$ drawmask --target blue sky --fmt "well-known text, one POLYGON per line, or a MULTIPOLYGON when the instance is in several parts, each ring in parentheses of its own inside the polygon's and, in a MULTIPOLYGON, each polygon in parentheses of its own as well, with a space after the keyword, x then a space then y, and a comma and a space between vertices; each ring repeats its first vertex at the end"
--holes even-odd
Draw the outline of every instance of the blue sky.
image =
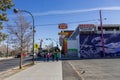
MULTIPOLYGON (((35 19, 36 31, 35 38, 35 42, 39 43, 39 39, 52 38, 55 40, 57 40, 59 36, 58 37, 58 32, 60 32, 60 31, 57 24, 62 23, 75 22, 80 22, 78 23, 74 23, 68 24, 68 29, 66 30, 73 30, 80 24, 86 24, 88 23, 99 24, 99 22, 98 20, 92 21, 87 22, 89 20, 99 19, 99 9, 101 9, 103 10, 102 13, 103 18, 107 18, 107 20, 105 20, 104 19, 103 24, 108 24, 112 23, 115 24, 119 24, 120 14, 120 0, 13 0, 13 1, 16 5, 12 8, 17 8, 22 10, 26 10, 32 13, 35 19), (57 25, 51 25, 41 26, 39 25, 44 25, 47 24, 55 24, 57 25), (84 21, 86 22, 82 22, 83 21, 84 21)), ((13 19, 15 18, 15 14, 11 10, 8 11, 9 15, 8 16, 10 20, 8 23, 10 23, 14 22, 13 19)), ((42 43, 45 44, 49 44, 46 42, 42 43)), ((28 18, 28 19, 32 21, 31 18, 28 18)), ((27 17, 29 17, 28 15, 27 17)))

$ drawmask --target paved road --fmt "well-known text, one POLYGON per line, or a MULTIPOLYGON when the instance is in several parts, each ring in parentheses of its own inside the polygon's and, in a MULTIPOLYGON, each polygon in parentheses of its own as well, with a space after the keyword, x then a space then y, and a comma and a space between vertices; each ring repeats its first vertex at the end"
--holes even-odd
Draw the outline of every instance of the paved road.
MULTIPOLYGON (((11 58, 13 59, 1 60, 0 61, 0 72, 2 72, 8 70, 12 68, 18 67, 19 65, 19 63, 20 59, 18 58, 11 58)), ((29 63, 31 60, 30 61, 31 57, 28 57, 23 59, 23 64, 29 63)))
POLYGON ((79 72, 79 73, 83 79, 81 80, 120 80, 120 59, 89 59, 87 60, 75 60, 67 61, 71 64, 69 65, 72 65, 77 72, 79 72))
POLYGON ((72 67, 68 62, 69 61, 62 61, 62 66, 63 72, 62 70, 63 74, 63 80, 81 80, 81 78, 75 71, 72 67))

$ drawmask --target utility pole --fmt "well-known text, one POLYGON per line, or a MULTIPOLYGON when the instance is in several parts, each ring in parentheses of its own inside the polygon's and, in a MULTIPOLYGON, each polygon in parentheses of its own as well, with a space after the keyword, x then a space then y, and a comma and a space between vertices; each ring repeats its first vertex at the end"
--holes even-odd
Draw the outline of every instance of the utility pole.
POLYGON ((7 44, 7 52, 6 57, 8 57, 9 53, 9 45, 8 47, 9 43, 9 37, 8 35, 7 44))
POLYGON ((101 33, 101 37, 102 45, 102 54, 103 56, 101 57, 105 57, 105 53, 104 44, 104 37, 103 32, 102 19, 102 15, 101 10, 99 10, 100 20, 101 33))

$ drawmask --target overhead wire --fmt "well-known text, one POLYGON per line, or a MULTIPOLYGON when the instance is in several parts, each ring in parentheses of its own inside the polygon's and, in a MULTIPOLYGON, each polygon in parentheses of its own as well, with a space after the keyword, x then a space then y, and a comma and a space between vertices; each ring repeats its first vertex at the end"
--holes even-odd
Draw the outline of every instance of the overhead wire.
MULTIPOLYGON (((94 19, 90 20, 85 20, 81 21, 69 22, 63 22, 67 24, 72 24, 85 22, 98 21, 100 20, 98 19, 94 19)), ((61 23, 55 23, 53 24, 47 24, 35 25, 35 27, 44 26, 48 26, 55 25, 59 25, 61 23)), ((3 27, 6 28, 7 28, 7 26, 3 27)), ((16 26, 11 26, 14 27, 18 27, 16 26)), ((106 18, 103 19, 106 20, 106 18)))
MULTIPOLYGON (((65 22, 63 23, 70 24, 78 23, 85 22, 96 21, 100 19, 94 19, 92 20, 86 20, 82 21, 70 22, 65 22)), ((61 23, 56 23, 54 24, 48 24, 36 25, 34 26, 44 26, 57 25, 61 23)))

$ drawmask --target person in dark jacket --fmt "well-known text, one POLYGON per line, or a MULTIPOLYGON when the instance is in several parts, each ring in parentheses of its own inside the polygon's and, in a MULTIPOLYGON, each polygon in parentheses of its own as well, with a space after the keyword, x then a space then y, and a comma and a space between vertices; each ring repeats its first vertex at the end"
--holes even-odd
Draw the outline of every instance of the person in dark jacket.
POLYGON ((55 54, 56 61, 58 61, 60 56, 59 53, 58 49, 55 54))
POLYGON ((51 57, 52 55, 52 61, 56 60, 55 59, 55 53, 52 53, 51 57))
POLYGON ((43 56, 44 61, 46 61, 46 53, 44 53, 43 56))

